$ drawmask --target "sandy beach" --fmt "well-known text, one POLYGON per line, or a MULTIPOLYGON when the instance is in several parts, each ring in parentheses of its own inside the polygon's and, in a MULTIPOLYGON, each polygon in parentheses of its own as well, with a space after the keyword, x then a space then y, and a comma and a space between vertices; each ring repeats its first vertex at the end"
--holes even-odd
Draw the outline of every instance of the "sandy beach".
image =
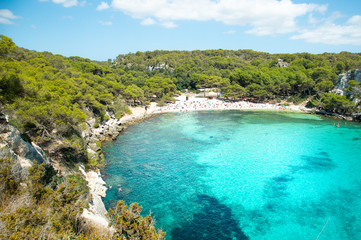
POLYGON ((164 106, 157 106, 157 103, 153 102, 151 104, 146 111, 143 106, 141 107, 129 107, 133 114, 125 115, 119 120, 124 123, 128 123, 142 119, 151 115, 156 114, 170 112, 182 112, 195 111, 218 110, 263 110, 286 111, 293 111, 302 112, 304 107, 301 105, 292 105, 288 106, 280 104, 260 103, 253 103, 245 101, 239 101, 235 102, 225 101, 217 99, 211 99, 196 97, 188 97, 188 101, 186 95, 182 94, 181 96, 176 97, 176 101, 172 103, 167 104, 164 106))
MULTIPOLYGON (((232 102, 228 102, 217 99, 211 99, 195 97, 189 97, 187 101, 186 95, 180 95, 182 96, 176 97, 177 101, 168 104, 162 107, 158 106, 153 102, 147 111, 147 114, 161 113, 166 112, 185 112, 189 111, 212 110, 276 110, 297 111, 301 111, 302 106, 290 105, 292 106, 287 106, 280 104, 258 103, 254 103, 243 101, 232 102)), ((132 107, 133 114, 136 114, 137 110, 132 107), (135 113, 133 110, 136 110, 135 113)))
POLYGON ((223 111, 221 110, 256 110, 279 111, 307 112, 302 104, 298 105, 292 105, 288 106, 280 104, 260 103, 253 103, 245 101, 239 101, 235 102, 225 101, 217 99, 211 99, 196 97, 188 97, 188 101, 186 95, 182 94, 181 96, 176 97, 176 101, 172 103, 167 104, 164 106, 157 106, 157 102, 152 102, 146 111, 145 106, 133 107, 129 107, 133 114, 127 114, 121 118, 116 121, 124 125, 134 124, 139 121, 156 114, 175 112, 204 111, 215 110, 223 111))

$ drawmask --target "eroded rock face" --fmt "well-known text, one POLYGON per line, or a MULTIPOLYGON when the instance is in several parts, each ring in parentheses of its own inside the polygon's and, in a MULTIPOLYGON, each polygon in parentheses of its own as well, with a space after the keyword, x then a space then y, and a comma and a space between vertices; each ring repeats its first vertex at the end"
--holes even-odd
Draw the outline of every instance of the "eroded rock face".
POLYGON ((24 140, 21 136, 20 132, 12 125, 8 122, 6 116, 0 112, 0 158, 11 158, 15 159, 17 163, 15 165, 19 168, 19 172, 21 172, 22 177, 27 176, 27 170, 32 164, 35 159, 39 163, 44 163, 49 164, 49 159, 44 152, 39 146, 34 143, 30 143, 24 140))
POLYGON ((31 164, 33 160, 35 160, 40 163, 44 162, 49 163, 49 160, 41 148, 34 143, 30 143, 23 140, 19 131, 12 125, 8 123, 0 124, 0 143, 2 147, 6 147, 10 149, 17 157, 21 157, 27 159, 31 164))
POLYGON ((107 228, 109 224, 108 218, 106 217, 107 211, 102 200, 102 197, 105 197, 107 188, 106 188, 104 180, 101 177, 100 172, 92 171, 85 172, 84 168, 81 164, 78 169, 81 171, 88 183, 89 191, 91 195, 92 200, 89 204, 89 208, 84 210, 83 217, 89 220, 94 224, 98 226, 98 227, 107 228))
POLYGON ((339 74, 338 80, 333 91, 331 92, 333 92, 340 95, 345 95, 346 93, 345 88, 349 87, 348 86, 348 82, 351 80, 355 80, 357 82, 361 82, 361 70, 358 69, 354 71, 349 71, 345 73, 339 74))
POLYGON ((92 134, 102 142, 103 141, 110 141, 115 139, 123 129, 122 124, 116 119, 110 119, 103 124, 101 125, 97 128, 92 129, 92 134))
MULTIPOLYGON (((14 163, 12 171, 15 176, 20 179, 28 178, 28 168, 32 166, 34 160, 40 163, 50 164, 50 160, 41 147, 33 142, 25 141, 22 137, 20 132, 16 127, 9 123, 6 116, 0 112, 0 158, 11 158, 14 163)), ((112 232, 112 228, 108 228, 109 222, 106 216, 107 212, 101 198, 105 197, 107 188, 106 189, 105 183, 102 179, 99 171, 93 171, 85 172, 84 167, 80 164, 80 170, 88 182, 88 185, 92 199, 89 209, 85 209, 82 216, 89 220, 93 224, 106 230, 112 232)), ((94 128, 90 127, 83 132, 83 137, 87 139, 88 149, 88 156, 90 152, 97 160, 101 153, 101 145, 99 145, 99 136, 104 136, 111 139, 118 135, 121 128, 114 118, 110 121, 102 125, 100 129, 94 128)), ((60 144, 58 148, 54 148, 50 155, 52 159, 51 165, 54 163, 55 154, 64 160, 68 157, 73 158, 74 153, 71 152, 71 148, 67 149, 60 144)))

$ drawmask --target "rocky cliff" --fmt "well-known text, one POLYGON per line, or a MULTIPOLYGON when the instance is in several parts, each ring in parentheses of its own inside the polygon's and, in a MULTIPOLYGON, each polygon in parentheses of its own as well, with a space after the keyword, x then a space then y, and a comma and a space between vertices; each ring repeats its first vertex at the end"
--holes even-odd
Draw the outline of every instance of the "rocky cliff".
POLYGON ((337 84, 336 82, 335 87, 332 92, 333 92, 340 95, 346 95, 347 93, 344 89, 348 87, 348 83, 350 80, 354 80, 357 82, 361 83, 361 70, 357 69, 354 71, 349 71, 345 73, 339 74, 337 84))
MULTIPOLYGON (((41 163, 51 164, 49 157, 45 153, 36 143, 25 141, 20 132, 16 127, 9 123, 6 116, 0 112, 0 158, 9 158, 13 159, 14 163, 12 170, 13 173, 18 179, 23 180, 28 177, 28 168, 32 166, 34 160, 41 163)), ((89 220, 92 224, 105 230, 107 229, 111 231, 108 227, 109 222, 106 216, 107 212, 102 201, 102 197, 105 197, 106 188, 105 186, 105 182, 101 179, 99 171, 93 171, 85 172, 84 167, 80 164, 79 169, 88 183, 89 191, 92 199, 89 205, 89 209, 85 209, 83 213, 84 217, 89 220)), ((99 139, 104 140, 108 140, 113 138, 119 134, 120 129, 118 124, 111 121, 103 125, 102 124, 93 136, 93 130, 89 130, 89 134, 85 133, 87 135, 88 151, 92 151, 92 147, 99 139)), ((94 154, 97 158, 101 149, 101 148, 97 145, 98 151, 94 154)), ((62 174, 67 174, 65 170, 62 174)), ((57 163, 53 160, 53 164, 57 163)))
MULTIPOLYGON (((75 169, 63 169, 56 166, 59 159, 54 159, 53 153, 56 149, 57 145, 61 146, 62 142, 57 139, 53 140, 51 144, 54 149, 43 148, 49 153, 50 159, 38 145, 23 138, 20 132, 16 127, 9 123, 6 116, 0 112, 0 158, 10 158, 15 159, 15 164, 12 171, 21 179, 28 177, 28 168, 32 165, 34 160, 41 163, 51 164, 56 170, 60 170, 62 174, 74 173, 75 169)), ((141 107, 132 109, 133 113, 118 119, 107 112, 109 119, 101 123, 96 126, 95 119, 89 119, 86 123, 86 127, 83 128, 81 135, 86 145, 88 157, 88 161, 92 160, 95 162, 101 161, 104 157, 102 153, 101 142, 114 140, 117 137, 124 127, 131 123, 152 115, 153 110, 149 109, 148 111, 141 107)), ((99 170, 93 170, 86 172, 84 167, 81 162, 76 162, 77 165, 84 178, 88 183, 89 191, 91 198, 88 209, 84 209, 82 216, 90 223, 94 226, 98 228, 103 232, 108 232, 112 233, 114 230, 108 227, 110 220, 106 217, 107 212, 101 198, 105 197, 107 188, 105 183, 102 179, 99 170)))
POLYGON ((7 118, 4 114, 0 113, 0 158, 14 158, 19 169, 20 177, 26 177, 28 173, 27 174, 27 169, 31 166, 34 160, 35 160, 39 163, 45 162, 46 164, 50 163, 49 159, 44 152, 38 145, 33 142, 32 143, 25 141, 18 130, 11 124, 7 120, 7 118))

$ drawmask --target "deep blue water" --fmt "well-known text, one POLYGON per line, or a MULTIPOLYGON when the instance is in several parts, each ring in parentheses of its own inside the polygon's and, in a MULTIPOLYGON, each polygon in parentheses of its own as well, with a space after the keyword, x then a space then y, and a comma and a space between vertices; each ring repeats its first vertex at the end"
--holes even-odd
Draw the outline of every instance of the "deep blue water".
POLYGON ((361 124, 322 118, 317 116, 285 112, 221 111, 162 114, 137 125, 131 126, 122 133, 116 141, 108 143, 104 146, 105 156, 108 162, 105 181, 112 188, 107 191, 107 196, 104 201, 107 208, 114 207, 118 200, 123 199, 128 204, 136 201, 142 205, 144 214, 152 213, 156 220, 156 226, 167 232, 166 239, 293 239, 316 239, 324 226, 324 229, 318 239, 336 240, 343 239, 361 239, 361 124), (339 121, 340 127, 335 127, 339 121))

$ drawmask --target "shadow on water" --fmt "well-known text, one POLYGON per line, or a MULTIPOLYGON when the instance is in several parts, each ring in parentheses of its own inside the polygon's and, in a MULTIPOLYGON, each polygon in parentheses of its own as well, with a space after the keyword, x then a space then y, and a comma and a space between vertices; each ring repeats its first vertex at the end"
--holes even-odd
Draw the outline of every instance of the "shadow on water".
POLYGON ((174 228, 171 232, 171 236, 173 240, 195 239, 202 240, 226 240, 230 239, 245 240, 250 239, 247 237, 239 226, 239 222, 233 218, 231 209, 225 205, 221 203, 215 198, 205 194, 197 195, 199 203, 202 207, 200 212, 194 214, 192 220, 188 222, 185 222, 179 227, 174 228))
POLYGON ((317 156, 301 156, 302 160, 303 160, 304 164, 300 166, 290 166, 292 171, 294 172, 303 171, 313 172, 318 171, 327 171, 332 170, 337 167, 336 166, 336 165, 329 156, 328 153, 324 152, 320 152, 317 156))
MULTIPOLYGON (((290 194, 287 192, 288 184, 294 179, 291 175, 287 174, 284 174, 277 176, 270 179, 270 180, 265 186, 264 192, 266 199, 278 199, 282 197, 286 197, 290 194)), ((272 204, 278 204, 277 200, 272 204)), ((270 208, 271 210, 271 206, 269 206, 270 208)))

